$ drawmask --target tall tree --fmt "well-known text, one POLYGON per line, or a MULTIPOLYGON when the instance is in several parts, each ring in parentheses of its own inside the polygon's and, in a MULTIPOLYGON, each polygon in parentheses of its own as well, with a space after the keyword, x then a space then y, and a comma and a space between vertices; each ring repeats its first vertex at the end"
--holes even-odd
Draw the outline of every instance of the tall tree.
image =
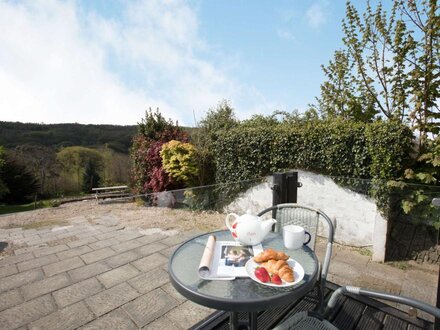
POLYGON ((1 179, 7 187, 9 191, 0 199, 7 203, 18 203, 30 201, 38 191, 38 181, 21 163, 14 158, 13 154, 9 153, 6 156, 4 165, 1 174, 2 174, 1 179))
POLYGON ((92 188, 96 187, 100 184, 101 178, 97 170, 97 167, 93 160, 88 160, 85 167, 83 175, 82 186, 82 191, 86 193, 88 193, 92 192, 92 188))
POLYGON ((76 176, 77 186, 79 190, 81 187, 81 175, 83 172, 87 163, 92 161, 97 169, 101 170, 102 168, 103 160, 101 155, 98 151, 88 148, 76 146, 74 147, 67 147, 62 149, 57 155, 57 159, 62 166, 65 171, 73 173, 76 176))
POLYGON ((327 67, 323 67, 327 80, 321 87, 320 109, 324 115, 348 115, 357 119, 368 118, 371 113, 378 112, 386 119, 402 121, 411 121, 412 127, 420 137, 420 147, 423 148, 430 133, 439 134, 439 109, 438 102, 440 98, 439 25, 437 0, 398 0, 393 2, 390 12, 386 11, 380 1, 374 9, 368 0, 365 12, 361 14, 349 0, 346 5, 346 16, 342 25, 344 34, 343 41, 346 49, 335 52, 334 59, 327 67), (366 104, 366 108, 359 107, 366 104))
POLYGON ((26 165, 27 169, 38 179, 40 188, 39 195, 48 195, 47 186, 47 181, 51 178, 55 177, 58 175, 57 171, 56 152, 51 148, 41 145, 19 145, 13 151, 15 156, 21 163, 26 165))
POLYGON ((10 191, 9 190, 6 184, 3 179, 4 175, 4 167, 6 162, 5 159, 5 154, 3 146, 0 146, 0 199, 6 194, 10 191))
POLYGON ((367 122, 372 120, 378 112, 374 106, 374 101, 368 94, 363 92, 356 83, 356 78, 353 73, 354 62, 347 51, 343 50, 335 51, 333 60, 329 61, 328 66, 321 66, 327 79, 321 86, 321 96, 318 100, 319 106, 319 111, 323 117, 340 117, 360 121, 367 122))
POLYGON ((401 1, 400 8, 407 19, 411 22, 415 32, 410 35, 407 42, 409 51, 407 60, 410 64, 409 69, 409 90, 412 96, 411 101, 412 108, 410 111, 410 116, 414 129, 420 132, 420 148, 422 153, 429 143, 432 143, 428 141, 429 136, 440 134, 440 110, 439 106, 440 94, 440 11, 436 0, 424 0, 419 3, 414 0, 401 1))
POLYGON ((197 158, 199 171, 199 185, 213 184, 215 175, 215 167, 213 163, 213 144, 218 138, 221 131, 225 131, 238 125, 239 122, 236 116, 233 108, 227 100, 222 100, 217 106, 216 108, 210 109, 198 125, 198 129, 194 133, 193 140, 198 149, 197 158))

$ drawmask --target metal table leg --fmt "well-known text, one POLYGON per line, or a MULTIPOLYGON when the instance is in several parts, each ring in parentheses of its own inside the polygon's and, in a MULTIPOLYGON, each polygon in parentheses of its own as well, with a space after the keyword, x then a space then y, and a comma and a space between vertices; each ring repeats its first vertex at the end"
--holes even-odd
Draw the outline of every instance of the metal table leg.
POLYGON ((257 330, 257 317, 258 313, 256 312, 249 312, 248 315, 248 320, 246 321, 239 321, 238 316, 238 312, 230 312, 230 329, 233 330, 245 329, 250 330, 257 330))
POLYGON ((238 312, 230 312, 230 330, 238 330, 238 312))

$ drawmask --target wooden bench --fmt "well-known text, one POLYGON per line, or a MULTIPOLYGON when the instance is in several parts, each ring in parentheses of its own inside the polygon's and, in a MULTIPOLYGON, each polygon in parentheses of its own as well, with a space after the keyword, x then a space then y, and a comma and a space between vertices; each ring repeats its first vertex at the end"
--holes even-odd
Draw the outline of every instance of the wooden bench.
POLYGON ((112 198, 125 197, 130 196, 129 190, 129 186, 114 186, 112 187, 106 187, 92 188, 92 190, 95 194, 95 198, 98 203, 100 199, 112 198))

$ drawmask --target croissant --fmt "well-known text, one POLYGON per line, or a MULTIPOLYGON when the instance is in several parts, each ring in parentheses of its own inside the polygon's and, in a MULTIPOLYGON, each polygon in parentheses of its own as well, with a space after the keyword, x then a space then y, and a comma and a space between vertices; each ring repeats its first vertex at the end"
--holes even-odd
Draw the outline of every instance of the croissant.
POLYGON ((255 256, 254 257, 254 261, 258 263, 265 262, 269 260, 285 260, 289 259, 289 256, 283 252, 281 252, 271 249, 267 249, 255 256))
POLYGON ((287 282, 293 282, 294 280, 294 276, 293 269, 289 266, 285 260, 269 260, 266 262, 261 264, 262 267, 266 268, 266 270, 270 273, 275 274, 279 274, 280 278, 287 282))

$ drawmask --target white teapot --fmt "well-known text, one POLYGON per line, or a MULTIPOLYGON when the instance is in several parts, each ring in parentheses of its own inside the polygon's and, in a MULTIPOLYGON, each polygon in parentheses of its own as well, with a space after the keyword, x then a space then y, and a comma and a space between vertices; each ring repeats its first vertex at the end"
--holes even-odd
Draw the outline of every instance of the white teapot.
POLYGON ((265 220, 264 221, 259 217, 251 214, 250 209, 244 215, 240 216, 234 213, 228 214, 225 220, 226 226, 230 231, 235 240, 243 244, 248 245, 253 245, 261 243, 266 235, 268 234, 276 220, 273 219, 265 220), (230 221, 230 217, 234 217, 235 219, 231 225, 230 221))

